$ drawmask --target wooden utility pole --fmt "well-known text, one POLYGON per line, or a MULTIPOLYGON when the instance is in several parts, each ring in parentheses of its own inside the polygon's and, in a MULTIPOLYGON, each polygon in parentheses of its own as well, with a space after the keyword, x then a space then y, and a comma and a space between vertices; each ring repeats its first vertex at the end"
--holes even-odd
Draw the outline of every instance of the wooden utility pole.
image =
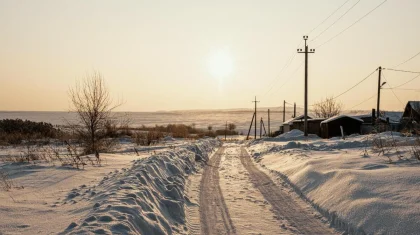
POLYGON ((227 129, 227 122, 226 120, 225 131, 225 140, 226 142, 227 129))
POLYGON ((305 76, 304 101, 304 136, 308 136, 308 125, 307 121, 308 109, 308 53, 315 53, 315 49, 310 49, 308 52, 308 46, 307 44, 308 36, 303 36, 303 38, 305 41, 305 48, 303 52, 302 49, 298 49, 298 53, 304 53, 305 55, 305 76))
POLYGON ((265 125, 262 118, 261 119, 262 128, 264 129, 264 136, 267 136, 267 132, 265 128, 265 125))
POLYGON ((257 102, 260 102, 256 100, 256 96, 255 95, 255 100, 251 102, 254 102, 255 104, 255 109, 254 113, 255 117, 254 122, 255 120, 254 126, 255 124, 255 129, 254 136, 256 140, 257 136, 257 120, 256 122, 257 118, 257 102))
POLYGON ((296 118, 296 103, 294 103, 294 111, 293 118, 296 118))
POLYGON ((380 116, 380 95, 381 87, 383 84, 381 86, 381 70, 382 70, 381 66, 379 66, 378 71, 378 84, 377 101, 377 117, 379 120, 380 116))
POLYGON ((270 125, 270 109, 268 109, 268 136, 270 137, 271 136, 270 125))
POLYGON ((283 124, 285 121, 285 108, 286 102, 284 99, 283 110, 283 124))
POLYGON ((249 138, 250 133, 252 125, 253 121, 254 123, 255 114, 256 113, 254 113, 251 121, 249 129, 246 140, 250 139, 249 138))

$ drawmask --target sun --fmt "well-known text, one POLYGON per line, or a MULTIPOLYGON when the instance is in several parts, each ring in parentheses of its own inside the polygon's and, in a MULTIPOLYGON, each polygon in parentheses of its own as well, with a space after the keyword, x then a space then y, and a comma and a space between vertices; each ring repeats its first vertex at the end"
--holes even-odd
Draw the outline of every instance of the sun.
POLYGON ((233 63, 232 58, 229 52, 225 50, 217 50, 210 55, 208 62, 208 67, 209 71, 214 77, 219 79, 228 77, 232 72, 233 70, 233 63))

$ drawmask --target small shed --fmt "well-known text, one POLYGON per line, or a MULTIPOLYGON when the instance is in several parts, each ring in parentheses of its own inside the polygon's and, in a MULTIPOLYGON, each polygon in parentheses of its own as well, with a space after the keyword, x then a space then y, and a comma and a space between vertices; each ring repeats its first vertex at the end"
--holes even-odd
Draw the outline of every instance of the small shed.
MULTIPOLYGON (((308 119, 308 134, 314 134, 320 136, 321 134, 321 122, 325 120, 325 118, 314 118, 312 119, 308 119)), ((293 129, 298 129, 302 131, 304 131, 304 120, 298 119, 300 120, 297 120, 293 121, 293 129)))
POLYGON ((356 134, 360 134, 361 132, 361 127, 363 123, 363 120, 359 118, 354 117, 345 115, 338 115, 333 117, 332 117, 321 122, 321 137, 324 138, 329 138, 339 136, 341 136, 341 131, 340 126, 342 126, 345 135, 356 134))
MULTIPOLYGON (((293 122, 297 120, 304 120, 304 115, 300 115, 293 118, 287 120, 283 123, 280 126, 280 130, 284 133, 288 132, 293 129, 298 129, 293 127, 293 122)), ((313 118, 311 118, 308 114, 307 118, 308 120, 313 118)))

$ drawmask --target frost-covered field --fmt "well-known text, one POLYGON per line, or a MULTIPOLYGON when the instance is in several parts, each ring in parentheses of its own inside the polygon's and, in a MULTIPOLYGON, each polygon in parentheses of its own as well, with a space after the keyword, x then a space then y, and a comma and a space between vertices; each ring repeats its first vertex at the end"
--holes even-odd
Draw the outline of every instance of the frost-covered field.
MULTIPOLYGON (((201 167, 201 159, 207 159, 212 150, 219 145, 218 141, 209 139, 190 142, 179 140, 174 140, 160 146, 138 148, 138 156, 133 149, 134 145, 129 143, 123 144, 112 154, 100 154, 103 159, 101 166, 86 165, 84 170, 79 170, 50 163, 0 163, 0 169, 8 174, 14 187, 9 191, 0 190, 0 234, 77 234, 96 233, 109 234, 113 233, 122 234, 188 234, 188 229, 185 225, 185 218, 184 207, 188 200, 184 195, 186 177, 201 167)), ((3 155, 11 151, 17 153, 25 150, 6 148, 1 150, 3 155)))
POLYGON ((326 217, 333 221, 336 226, 346 229, 354 233, 381 234, 419 234, 420 228, 420 162, 412 157, 411 151, 416 139, 401 136, 397 133, 384 133, 376 135, 360 136, 352 136, 344 140, 338 138, 327 140, 311 136, 305 140, 301 132, 295 130, 277 137, 251 142, 248 149, 253 156, 263 167, 268 169, 276 176, 290 182, 294 189, 305 198, 326 217), (380 149, 372 149, 372 141, 379 138, 388 141, 390 147, 383 148, 385 155, 380 154, 380 149))

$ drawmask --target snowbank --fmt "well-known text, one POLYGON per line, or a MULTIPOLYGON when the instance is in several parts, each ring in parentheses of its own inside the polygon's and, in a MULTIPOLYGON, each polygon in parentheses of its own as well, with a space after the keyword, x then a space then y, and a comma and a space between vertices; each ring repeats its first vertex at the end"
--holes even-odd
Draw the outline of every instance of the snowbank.
POLYGON ((185 183, 187 175, 196 171, 199 166, 196 162, 208 158, 213 149, 218 145, 217 140, 200 140, 195 144, 169 151, 163 152, 145 159, 136 160, 131 168, 112 172, 101 180, 99 184, 91 187, 79 188, 69 192, 67 200, 87 200, 91 202, 92 206, 87 216, 80 220, 74 220, 62 234, 98 233, 103 234, 187 234, 187 229, 185 222, 184 204, 190 202, 184 194, 185 183))
POLYGON ((354 234, 418 234, 420 230, 420 196, 418 192, 420 185, 420 163, 416 160, 398 160, 398 156, 407 153, 402 147, 397 152, 393 151, 388 153, 394 160, 394 164, 388 164, 386 157, 378 156, 378 152, 371 150, 369 139, 394 137, 399 144, 405 141, 411 142, 409 138, 401 137, 395 133, 383 133, 378 135, 364 136, 358 136, 345 140, 326 140, 305 142, 306 146, 299 142, 277 143, 263 142, 250 146, 249 150, 256 159, 266 168, 272 171, 276 175, 292 185, 295 190, 306 199, 325 216, 330 219, 331 223, 354 234), (368 155, 364 152, 364 148, 354 148, 355 145, 366 146, 368 155), (297 148, 286 148, 285 146, 294 146, 297 148))
POLYGON ((286 133, 284 133, 276 137, 274 137, 274 139, 282 141, 300 140, 310 139, 319 138, 317 135, 313 134, 309 134, 308 137, 305 137, 303 132, 297 129, 294 129, 286 133))

